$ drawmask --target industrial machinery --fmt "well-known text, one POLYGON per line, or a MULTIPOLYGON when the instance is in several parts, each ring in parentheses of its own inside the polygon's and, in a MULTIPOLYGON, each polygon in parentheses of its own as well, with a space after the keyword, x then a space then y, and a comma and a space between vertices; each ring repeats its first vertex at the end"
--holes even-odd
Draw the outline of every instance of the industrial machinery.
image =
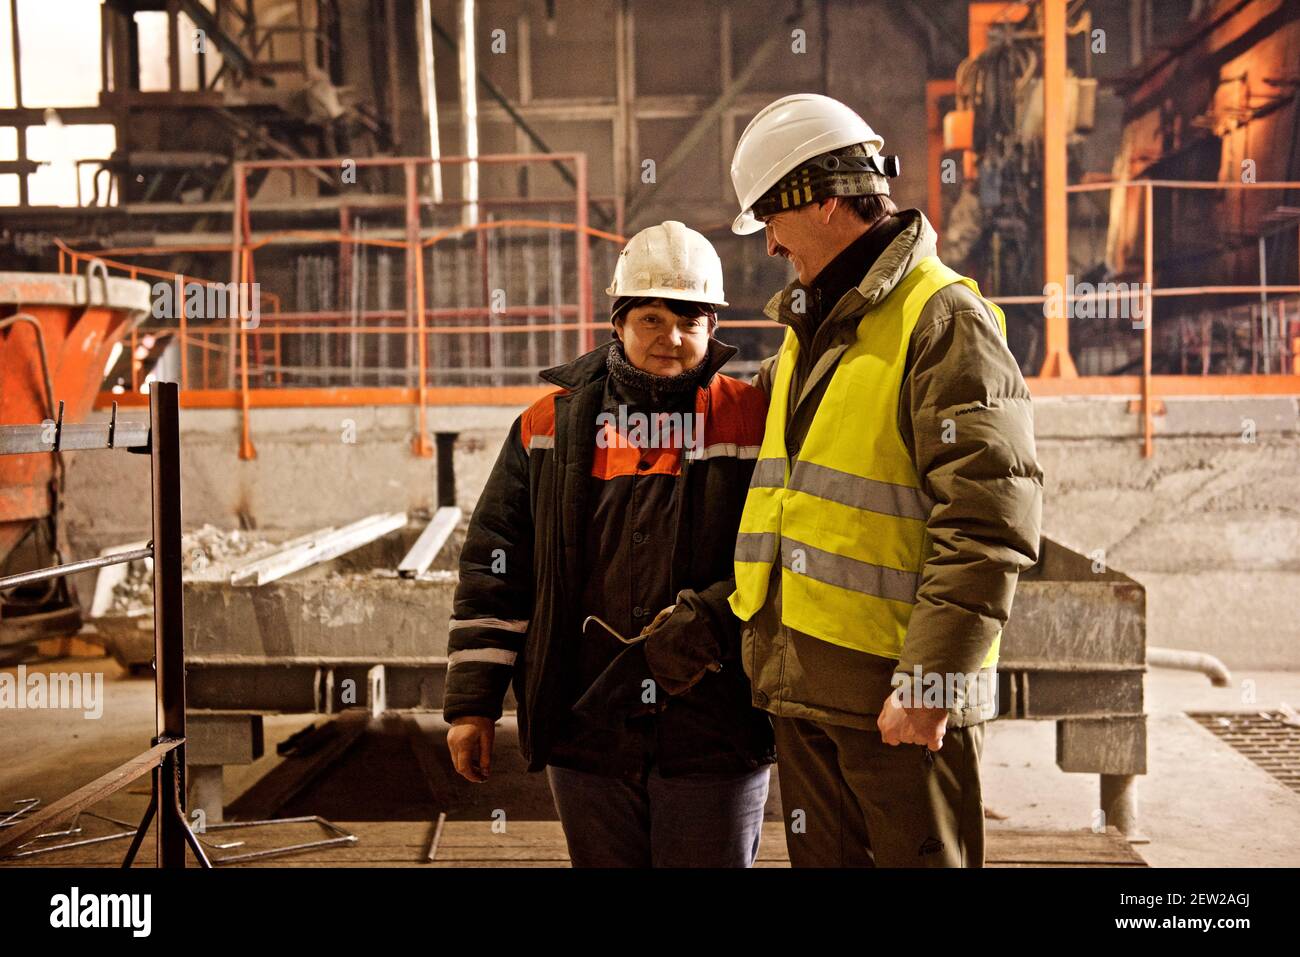
MULTIPOLYGON (((0 460, 0 571, 13 572, 60 560, 59 499, 62 488, 62 461, 59 449, 77 449, 75 427, 87 417, 103 378, 103 370, 121 348, 124 338, 149 312, 149 286, 141 281, 109 277, 103 267, 92 264, 84 276, 35 273, 0 272, 0 423, 45 422, 50 451, 6 456, 0 460)), ((0 600, 0 653, 12 657, 39 638, 75 634, 81 622, 75 596, 65 577, 8 592, 0 600)))

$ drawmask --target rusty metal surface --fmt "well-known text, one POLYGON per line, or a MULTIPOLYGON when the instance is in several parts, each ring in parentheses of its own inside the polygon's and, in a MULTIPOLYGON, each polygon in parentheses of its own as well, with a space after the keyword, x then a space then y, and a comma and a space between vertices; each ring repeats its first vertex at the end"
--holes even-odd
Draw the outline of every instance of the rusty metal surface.
POLYGON ((32 272, 0 272, 0 304, 14 304, 25 307, 36 305, 72 306, 81 307, 91 303, 96 307, 123 311, 134 314, 131 318, 140 318, 151 309, 149 285, 142 281, 118 277, 92 278, 88 281, 85 276, 32 272))
POLYGON ((382 664, 385 670, 385 703, 387 711, 431 711, 441 709, 447 659, 435 657, 419 660, 398 661, 377 658, 310 663, 298 662, 249 661, 240 663, 210 659, 187 659, 187 694, 192 713, 200 713, 204 710, 269 714, 282 713, 338 713, 353 707, 370 708, 368 674, 375 665, 382 664))
MULTIPOLYGON (((57 415, 47 396, 39 342, 43 342, 54 398, 66 404, 64 421, 68 426, 83 421, 91 408, 104 378, 103 368, 113 348, 149 311, 149 286, 143 282, 97 276, 88 282, 85 277, 38 273, 0 272, 0 319, 18 312, 31 316, 38 326, 20 322, 0 332, 0 424, 38 424, 57 415)), ((56 473, 54 456, 41 452, 9 457, 0 462, 0 561, 6 556, 24 536, 33 520, 48 516, 50 504, 49 484, 56 473)))

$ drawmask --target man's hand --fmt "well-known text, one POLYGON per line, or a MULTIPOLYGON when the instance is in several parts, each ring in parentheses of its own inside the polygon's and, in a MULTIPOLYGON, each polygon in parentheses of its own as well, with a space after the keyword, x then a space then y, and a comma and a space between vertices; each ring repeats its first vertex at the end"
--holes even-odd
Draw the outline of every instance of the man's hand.
POLYGON ((932 751, 940 751, 949 713, 944 708, 904 708, 897 702, 896 693, 887 697, 881 709, 877 723, 884 742, 889 745, 910 744, 920 744, 932 751))
POLYGON ((651 622, 642 629, 638 637, 646 637, 661 626, 672 614, 678 606, 674 603, 660 611, 651 622))
POLYGON ((494 719, 478 716, 468 716, 455 719, 448 733, 447 742, 455 770, 468 780, 475 783, 484 783, 489 776, 494 742, 495 724, 494 719))

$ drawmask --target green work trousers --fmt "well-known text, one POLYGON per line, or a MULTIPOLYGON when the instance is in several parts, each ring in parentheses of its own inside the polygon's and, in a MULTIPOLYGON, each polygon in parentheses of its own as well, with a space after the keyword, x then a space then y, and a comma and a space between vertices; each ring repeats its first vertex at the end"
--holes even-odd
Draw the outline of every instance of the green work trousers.
POLYGON ((790 860, 793 867, 982 867, 984 863, 984 824, 979 767, 984 725, 948 729, 938 753, 916 744, 886 745, 878 731, 857 729, 798 718, 773 716, 779 784, 790 860))

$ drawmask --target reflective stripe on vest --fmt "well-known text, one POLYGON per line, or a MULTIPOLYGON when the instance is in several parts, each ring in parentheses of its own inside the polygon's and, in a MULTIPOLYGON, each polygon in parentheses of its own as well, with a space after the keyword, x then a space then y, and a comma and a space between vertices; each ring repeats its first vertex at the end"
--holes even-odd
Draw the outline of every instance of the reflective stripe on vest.
MULTIPOLYGON (((978 286, 931 256, 921 260, 884 300, 866 312, 858 324, 856 340, 841 356, 792 468, 787 457, 785 431, 798 344, 792 328, 787 330, 776 365, 766 427, 742 516, 735 554, 736 587, 729 604, 740 619, 749 620, 764 604, 773 567, 780 564, 783 624, 834 644, 898 660, 925 563, 933 548, 925 526, 934 504, 925 493, 896 421, 909 340, 926 302, 940 289, 959 281, 978 293, 978 286)), ((999 307, 986 301, 1005 337, 1005 319, 999 307)), ((984 664, 996 662, 997 641, 984 664)))

